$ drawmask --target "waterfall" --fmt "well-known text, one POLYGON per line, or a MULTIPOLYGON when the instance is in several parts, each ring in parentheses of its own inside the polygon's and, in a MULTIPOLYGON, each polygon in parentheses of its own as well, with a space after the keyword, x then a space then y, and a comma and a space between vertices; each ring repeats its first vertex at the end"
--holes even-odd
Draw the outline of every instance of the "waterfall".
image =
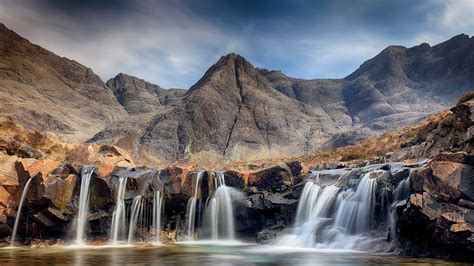
POLYGON ((119 188, 117 192, 117 200, 115 209, 113 213, 112 220, 111 228, 112 230, 112 244, 117 244, 118 239, 120 231, 122 230, 119 229, 125 230, 125 206, 124 199, 127 181, 127 180, 126 176, 125 178, 120 178, 119 181, 119 188))
POLYGON ((89 212, 90 190, 90 183, 91 179, 94 169, 87 167, 82 170, 81 177, 81 182, 79 202, 79 206, 77 218, 76 236, 75 243, 79 245, 84 244, 84 234, 86 229, 86 225, 88 221, 89 212))
POLYGON ((275 244, 305 247, 348 249, 352 248, 362 241, 367 239, 364 234, 369 231, 375 202, 375 189, 376 179, 370 178, 371 171, 364 173, 362 177, 358 178, 353 177, 347 180, 345 189, 340 185, 345 178, 351 177, 350 172, 346 171, 321 171, 314 173, 312 178, 306 183, 300 198, 297 210, 295 225, 291 232, 282 236, 275 241, 275 244), (320 174, 329 174, 338 176, 337 180, 331 184, 324 184, 320 179, 320 174))
POLYGON ((411 172, 414 167, 419 167, 427 162, 422 161, 412 166, 404 166, 400 163, 374 165, 358 168, 314 171, 305 184, 299 201, 293 229, 284 234, 275 240, 274 244, 304 247, 311 247, 325 249, 364 249, 377 245, 377 241, 387 242, 396 239, 396 206, 408 198, 410 191, 410 174, 396 185, 390 182, 403 171, 411 172))
MULTIPOLYGON (((199 171, 196 177, 196 181, 194 187, 194 195, 188 200, 187 209, 187 234, 186 236, 188 240, 194 239, 195 235, 194 234, 196 218, 196 207, 200 190, 200 181, 204 172, 205 171, 199 171)), ((198 208, 198 212, 200 211, 198 208)))
POLYGON ((138 194, 133 200, 130 218, 129 228, 128 237, 128 244, 131 244, 134 238, 136 231, 139 216, 143 214, 143 205, 142 196, 138 194))
POLYGON ((206 210, 207 220, 207 224, 210 230, 211 235, 211 239, 234 239, 234 220, 233 209, 230 194, 231 193, 230 188, 226 186, 225 182, 224 173, 220 171, 216 171, 214 174, 214 186, 216 190, 211 198, 208 203, 206 210))
POLYGON ((14 226, 11 238, 11 246, 13 247, 15 244, 16 236, 19 223, 21 215, 21 213, 24 203, 27 193, 29 189, 30 184, 34 177, 30 177, 26 183, 22 193, 20 203, 18 208, 17 213, 15 220, 14 226))
POLYGON ((161 225, 161 221, 163 206, 163 197, 160 192, 161 191, 157 190, 154 192, 153 205, 153 220, 152 224, 153 228, 154 242, 160 242, 161 225))

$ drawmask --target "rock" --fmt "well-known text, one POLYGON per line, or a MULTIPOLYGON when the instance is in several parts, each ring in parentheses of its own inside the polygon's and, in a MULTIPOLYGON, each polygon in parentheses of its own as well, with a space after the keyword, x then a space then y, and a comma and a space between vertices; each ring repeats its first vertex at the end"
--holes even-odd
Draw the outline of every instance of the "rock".
POLYGON ((73 174, 70 174, 64 179, 57 177, 53 178, 49 178, 45 184, 45 192, 44 197, 50 200, 54 207, 61 211, 65 211, 66 207, 71 203, 72 198, 75 188, 76 188, 77 176, 73 174))
POLYGON ((461 131, 467 131, 467 130, 470 126, 474 125, 474 101, 471 100, 464 103, 458 105, 450 109, 454 114, 454 117, 453 126, 457 129, 461 131))
POLYGON ((439 161, 452 162, 462 164, 466 164, 472 166, 474 166, 474 155, 468 153, 463 151, 459 151, 461 152, 443 152, 435 156, 434 161, 439 161))
POLYGON ((300 174, 302 170, 302 165, 300 161, 290 161, 285 163, 290 169, 291 173, 293 177, 297 177, 301 175, 300 174))
POLYGON ((39 151, 31 147, 27 146, 22 146, 24 147, 20 147, 17 152, 18 157, 23 158, 30 158, 39 159, 41 156, 42 158, 42 153, 39 151))
POLYGON ((464 222, 460 223, 458 223, 451 225, 450 230, 450 231, 454 233, 465 232, 469 232, 469 233, 474 231, 468 223, 464 222))
POLYGON ((41 173, 43 177, 45 177, 61 165, 61 163, 57 161, 49 159, 45 159, 43 160, 39 160, 28 166, 25 169, 29 174, 32 178, 33 177, 41 173))
POLYGON ((291 171, 286 165, 280 165, 261 170, 257 172, 251 173, 249 175, 248 186, 255 186, 258 190, 263 191, 269 191, 276 192, 285 190, 293 184, 293 180, 292 176, 291 171))
POLYGON ((433 161, 430 165, 433 172, 433 176, 437 177, 441 181, 443 182, 443 187, 437 184, 433 184, 434 189, 443 193, 450 194, 455 197, 458 197, 457 192, 452 190, 458 190, 469 197, 468 199, 474 199, 474 170, 472 166, 465 164, 451 162, 437 161, 433 161), (450 187, 449 188, 443 189, 444 184, 450 187))
POLYGON ((18 157, 14 156, 9 156, 1 154, 0 155, 0 184, 5 187, 8 186, 13 186, 15 187, 20 185, 18 178, 18 175, 15 168, 15 164, 18 159, 18 157))
POLYGON ((99 148, 99 152, 102 157, 101 162, 108 164, 115 165, 126 168, 129 167, 134 167, 135 165, 129 153, 123 149, 120 148, 116 146, 104 145, 103 145, 99 148))
POLYGON ((99 176, 104 177, 108 176, 109 175, 115 171, 115 165, 107 163, 101 163, 97 169, 99 176))
POLYGON ((8 207, 9 205, 9 201, 11 197, 11 194, 2 186, 0 186, 0 207, 8 207))
POLYGON ((246 186, 245 185, 243 177, 243 174, 240 173, 235 171, 225 171, 224 174, 225 182, 227 186, 232 187, 238 189, 242 189, 246 186))

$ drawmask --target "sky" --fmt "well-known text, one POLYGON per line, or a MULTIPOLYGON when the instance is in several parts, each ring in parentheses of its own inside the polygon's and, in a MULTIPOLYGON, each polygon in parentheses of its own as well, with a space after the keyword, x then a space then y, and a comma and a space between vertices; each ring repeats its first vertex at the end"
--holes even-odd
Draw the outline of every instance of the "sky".
POLYGON ((177 0, 171 1, 131 0, 1 0, 0 5, 0 22, 29 40, 57 54, 77 61, 91 68, 105 81, 119 73, 127 73, 167 88, 188 88, 198 81, 205 71, 223 55, 233 52, 242 55, 255 66, 272 70, 280 70, 289 76, 308 79, 315 78, 342 78, 354 71, 366 60, 376 55, 388 45, 403 45, 409 47, 425 42, 434 45, 461 33, 474 35, 474 0, 353 0, 312 1, 294 0, 281 1, 277 0, 177 0))

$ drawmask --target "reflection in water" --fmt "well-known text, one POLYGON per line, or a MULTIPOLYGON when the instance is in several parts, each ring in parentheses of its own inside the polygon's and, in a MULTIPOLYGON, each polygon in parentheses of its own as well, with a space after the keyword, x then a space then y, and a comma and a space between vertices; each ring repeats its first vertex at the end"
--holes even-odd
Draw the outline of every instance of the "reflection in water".
POLYGON ((45 248, 30 248, 0 249, 0 265, 23 265, 54 264, 95 265, 146 264, 198 265, 224 264, 229 265, 331 265, 337 264, 354 265, 364 265, 372 263, 381 264, 418 264, 423 263, 448 265, 449 262, 439 260, 407 258, 390 255, 378 255, 355 252, 331 252, 305 248, 292 248, 246 244, 232 245, 228 243, 203 242, 195 245, 187 244, 187 245, 165 246, 107 247, 59 248, 55 247, 45 248))

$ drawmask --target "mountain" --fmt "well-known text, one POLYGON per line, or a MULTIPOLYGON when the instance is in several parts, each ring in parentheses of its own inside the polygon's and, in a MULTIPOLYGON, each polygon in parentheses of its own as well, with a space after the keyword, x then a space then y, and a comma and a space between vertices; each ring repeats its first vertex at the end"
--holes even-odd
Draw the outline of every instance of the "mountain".
POLYGON ((106 84, 113 92, 118 101, 125 109, 130 114, 134 114, 149 113, 155 111, 163 106, 169 105, 175 102, 185 94, 186 90, 180 89, 164 89, 157 85, 145 81, 136 77, 121 73, 109 80, 108 80, 106 84))
POLYGON ((254 68, 251 63, 239 55, 231 54, 224 56, 210 68, 198 82, 188 90, 176 89, 165 89, 141 79, 122 73, 104 83, 91 69, 72 60, 58 56, 28 41, 0 24, 0 117, 10 117, 30 130, 52 131, 68 139, 117 145, 130 151, 138 158, 148 158, 152 161, 195 161, 244 160, 302 154, 350 144, 372 135, 414 123, 437 111, 452 105, 460 95, 474 88, 474 38, 461 34, 435 46, 423 44, 414 47, 390 46, 373 58, 363 63, 356 71, 342 79, 315 79, 307 80, 290 77, 281 72, 254 68))
POLYGON ((49 131, 57 132, 69 139, 84 140, 101 130, 106 124, 119 119, 127 115, 126 111, 117 101, 113 93, 90 68, 85 67, 77 62, 57 55, 29 42, 4 26, 0 23, 0 116, 8 116, 32 130, 49 131))
POLYGON ((363 129, 362 136, 372 132, 378 132, 395 129, 416 122, 430 114, 453 105, 458 97, 470 90, 474 89, 474 38, 461 34, 432 47, 426 43, 410 48, 399 46, 389 46, 376 56, 365 62, 354 72, 343 79, 321 79, 305 80, 288 77, 279 71, 270 71, 263 69, 259 70, 276 89, 288 96, 318 108, 324 109, 331 118, 340 126, 346 129, 353 130, 358 128, 363 129))
MULTIPOLYGON (((260 73, 244 58, 234 53, 223 57, 207 71, 204 75, 184 96, 179 104, 157 113, 142 130, 140 138, 135 144, 137 152, 149 154, 173 161, 209 159, 219 160, 224 158, 236 160, 253 158, 285 156, 291 154, 300 154, 318 149, 330 138, 331 134, 339 133, 340 130, 327 114, 302 102, 290 98, 274 89, 260 73)), ((117 134, 117 127, 110 127, 92 138, 92 142, 107 142, 117 134)), ((125 126, 122 122, 120 126, 122 134, 125 126)))

